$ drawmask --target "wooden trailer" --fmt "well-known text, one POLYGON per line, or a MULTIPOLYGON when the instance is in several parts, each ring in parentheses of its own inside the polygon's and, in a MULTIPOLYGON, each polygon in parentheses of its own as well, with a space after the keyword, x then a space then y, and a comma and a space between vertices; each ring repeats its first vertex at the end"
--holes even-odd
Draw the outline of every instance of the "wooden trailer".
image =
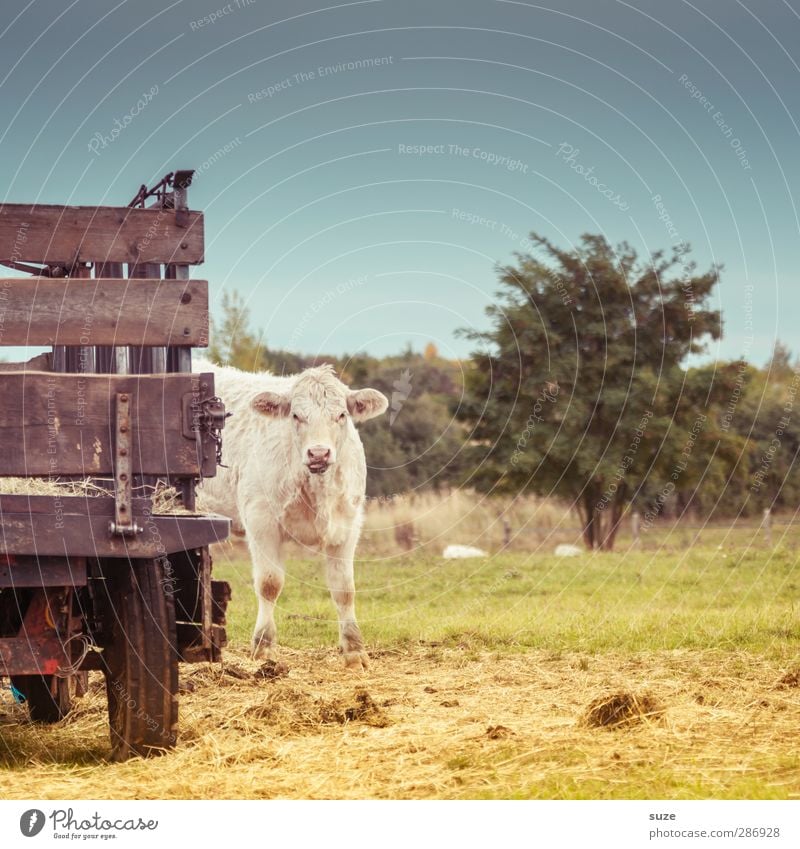
POLYGON ((144 185, 128 207, 75 207, 8 203, 0 208, 0 263, 32 277, 0 279, 0 346, 49 346, 50 352, 26 364, 1 366, 0 388, 0 677, 9 678, 18 697, 27 703, 31 721, 56 722, 68 713, 72 696, 84 688, 89 669, 105 674, 113 758, 162 753, 175 745, 177 729, 178 662, 218 661, 225 639, 225 608, 231 592, 227 584, 212 580, 209 544, 227 538, 228 519, 195 514, 195 487, 204 477, 213 476, 220 461, 225 408, 215 395, 213 374, 192 374, 191 349, 208 345, 208 285, 189 278, 189 267, 204 260, 203 214, 188 209, 187 194, 193 171, 177 171, 149 190, 144 185), (42 478, 59 485, 48 495, 9 493, 4 478, 42 478), (153 509, 154 492, 173 486, 179 507, 166 514, 153 509), (76 481, 69 494, 60 495, 64 481, 76 481))

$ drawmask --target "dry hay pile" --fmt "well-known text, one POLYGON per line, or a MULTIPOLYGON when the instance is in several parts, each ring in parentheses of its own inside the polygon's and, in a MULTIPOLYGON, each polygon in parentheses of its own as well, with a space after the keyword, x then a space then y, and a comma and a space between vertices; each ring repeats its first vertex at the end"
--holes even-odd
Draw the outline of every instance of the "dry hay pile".
MULTIPOLYGON (((108 480, 109 490, 89 479, 79 480, 63 480, 56 478, 26 477, 8 477, 0 479, 0 493, 13 495, 52 496, 108 497, 113 490, 113 480, 108 480)), ((151 493, 154 514, 183 514, 190 513, 182 506, 177 490, 160 482, 151 493)))
POLYGON ((99 675, 93 675, 89 693, 65 721, 47 729, 23 723, 24 709, 0 699, 0 796, 7 798, 379 798, 570 797, 593 798, 800 797, 800 762, 793 746, 800 720, 796 670, 743 653, 682 651, 592 656, 538 652, 514 655, 472 655, 431 645, 374 653, 372 669, 363 675, 345 671, 333 650, 283 651, 284 664, 252 662, 243 651, 228 650, 224 665, 181 666, 180 740, 176 751, 158 759, 109 763, 104 685, 99 675), (587 718, 597 712, 625 720, 592 727, 587 718))
POLYGON ((664 712, 664 707, 658 699, 647 693, 638 694, 627 692, 600 695, 589 704, 584 721, 591 727, 616 727, 642 721, 661 718, 664 712))

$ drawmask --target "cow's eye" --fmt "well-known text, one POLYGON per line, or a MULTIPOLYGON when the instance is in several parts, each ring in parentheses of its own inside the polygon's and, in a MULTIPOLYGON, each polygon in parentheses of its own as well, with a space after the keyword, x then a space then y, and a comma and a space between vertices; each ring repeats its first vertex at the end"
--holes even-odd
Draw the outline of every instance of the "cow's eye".
POLYGON ((295 414, 293 414, 293 418, 296 423, 300 423, 302 420, 299 415, 295 414))
POLYGON ((340 423, 344 423, 346 419, 346 414, 347 413, 343 412, 338 416, 338 420, 340 423))

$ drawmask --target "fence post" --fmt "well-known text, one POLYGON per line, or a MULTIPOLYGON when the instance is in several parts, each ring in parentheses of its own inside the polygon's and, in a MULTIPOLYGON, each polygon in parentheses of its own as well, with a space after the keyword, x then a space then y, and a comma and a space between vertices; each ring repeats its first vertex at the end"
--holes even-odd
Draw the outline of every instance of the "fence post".
POLYGON ((633 541, 633 545, 638 545, 640 541, 640 513, 637 511, 633 511, 631 515, 631 529, 633 541))
POLYGON ((762 525, 764 529, 767 547, 772 548, 771 517, 771 512, 770 508, 765 508, 763 511, 763 516, 762 525))
POLYGON ((503 523, 503 548, 507 548, 509 546, 511 539, 511 525, 508 519, 503 518, 503 523))

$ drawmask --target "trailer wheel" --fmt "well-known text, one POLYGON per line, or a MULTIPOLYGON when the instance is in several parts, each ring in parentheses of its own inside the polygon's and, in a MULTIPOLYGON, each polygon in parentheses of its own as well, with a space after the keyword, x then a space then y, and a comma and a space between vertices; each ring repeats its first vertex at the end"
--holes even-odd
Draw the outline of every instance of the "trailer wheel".
POLYGON ((30 719, 34 722, 49 724, 55 723, 66 717, 71 707, 69 678, 57 678, 51 675, 19 675, 11 677, 11 683, 25 698, 25 702, 28 707, 30 719), (54 686, 55 696, 50 688, 54 686))
POLYGON ((165 561, 158 559, 143 559, 129 561, 103 561, 108 593, 106 623, 110 638, 106 642, 104 658, 112 754, 113 760, 122 761, 134 756, 153 756, 173 748, 176 743, 178 675, 174 597, 166 589, 164 577, 165 561))

